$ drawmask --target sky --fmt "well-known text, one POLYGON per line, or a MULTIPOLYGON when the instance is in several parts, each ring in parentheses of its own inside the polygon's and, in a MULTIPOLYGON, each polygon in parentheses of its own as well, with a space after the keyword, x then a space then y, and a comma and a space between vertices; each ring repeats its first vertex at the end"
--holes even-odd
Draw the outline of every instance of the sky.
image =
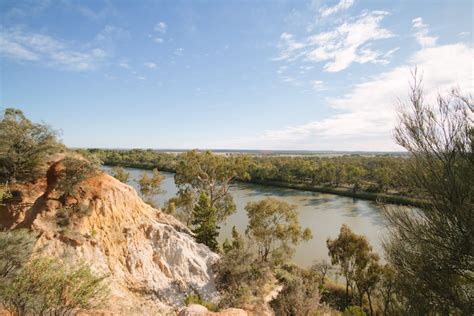
POLYGON ((411 73, 415 68, 421 73, 428 100, 437 93, 444 93, 455 86, 467 94, 474 93, 473 5, 471 0, 417 0, 395 1, 382 0, 272 1, 149 1, 1 0, 0 5, 0 109, 11 107, 19 108, 33 121, 48 123, 59 132, 64 144, 73 147, 127 148, 326 150, 394 151, 402 149, 394 143, 393 132, 398 110, 407 99, 411 73))

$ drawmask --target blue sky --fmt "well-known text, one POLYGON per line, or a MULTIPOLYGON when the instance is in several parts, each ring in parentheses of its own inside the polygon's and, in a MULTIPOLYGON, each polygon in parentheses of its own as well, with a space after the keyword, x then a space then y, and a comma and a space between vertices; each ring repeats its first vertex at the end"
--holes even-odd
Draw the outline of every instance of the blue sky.
POLYGON ((22 109, 32 120, 47 122, 60 131, 66 145, 75 147, 146 148, 233 148, 256 149, 357 150, 399 150, 392 138, 398 102, 406 98, 410 73, 416 66, 422 72, 428 96, 456 85, 469 94, 474 91, 473 8, 472 1, 457 0, 447 1, 387 1, 339 0, 317 1, 47 1, 4 1, 0 2, 0 108, 15 107, 22 109))

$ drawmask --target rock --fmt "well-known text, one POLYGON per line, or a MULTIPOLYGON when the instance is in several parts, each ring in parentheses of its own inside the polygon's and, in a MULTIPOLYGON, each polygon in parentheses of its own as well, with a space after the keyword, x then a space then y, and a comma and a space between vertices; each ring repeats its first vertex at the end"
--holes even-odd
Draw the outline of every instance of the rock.
POLYGON ((233 308, 226 309, 218 312, 212 312, 210 311, 205 307, 201 305, 197 304, 192 304, 184 308, 179 312, 178 316, 247 316, 249 315, 245 310, 233 308))
POLYGON ((211 265, 219 257, 203 244, 196 243, 188 228, 176 219, 144 203, 133 188, 104 173, 99 174, 81 183, 79 189, 81 194, 68 200, 78 205, 78 209, 87 209, 88 212, 72 213, 67 227, 59 227, 56 221, 56 214, 60 206, 57 202, 58 194, 54 188, 55 176, 62 167, 56 161, 48 172, 48 179, 40 179, 33 184, 16 184, 14 189, 22 193, 21 203, 0 207, 0 226, 9 229, 24 227, 29 228, 40 235, 36 247, 45 247, 45 253, 60 258, 64 258, 71 263, 85 261, 91 264, 91 268, 98 273, 107 274, 111 290, 110 307, 126 315, 158 315, 167 313, 182 307, 186 296, 196 289, 205 300, 215 301, 217 297, 211 265), (66 228, 68 233, 64 234, 66 228))

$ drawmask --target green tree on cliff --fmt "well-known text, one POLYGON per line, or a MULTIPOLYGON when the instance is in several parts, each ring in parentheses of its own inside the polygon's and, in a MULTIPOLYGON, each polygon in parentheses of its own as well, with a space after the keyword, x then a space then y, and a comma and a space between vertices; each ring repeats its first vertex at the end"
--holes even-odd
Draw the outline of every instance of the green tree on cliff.
POLYGON ((211 250, 216 251, 218 250, 218 243, 216 239, 219 234, 218 231, 219 227, 217 225, 216 210, 210 205, 210 201, 205 193, 201 193, 199 200, 197 204, 194 208, 193 215, 193 219, 192 223, 194 227, 193 231, 196 235, 195 234, 196 241, 204 244, 208 246, 211 250))
POLYGON ((35 179, 39 174, 42 165, 48 155, 60 149, 63 146, 58 142, 56 133, 48 125, 30 122, 20 109, 7 108, 0 120, 0 182, 29 181, 35 179))

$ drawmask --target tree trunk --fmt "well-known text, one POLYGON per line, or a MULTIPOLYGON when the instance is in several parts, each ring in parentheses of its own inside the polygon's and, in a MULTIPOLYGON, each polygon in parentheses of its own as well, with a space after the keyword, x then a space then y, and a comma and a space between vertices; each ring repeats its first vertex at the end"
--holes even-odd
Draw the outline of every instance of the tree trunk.
POLYGON ((349 286, 349 282, 347 278, 346 279, 346 287, 345 302, 345 307, 348 307, 348 300, 349 286))
POLYGON ((373 308, 372 306, 370 293, 368 290, 367 293, 368 299, 370 311, 370 316, 373 316, 373 308))

